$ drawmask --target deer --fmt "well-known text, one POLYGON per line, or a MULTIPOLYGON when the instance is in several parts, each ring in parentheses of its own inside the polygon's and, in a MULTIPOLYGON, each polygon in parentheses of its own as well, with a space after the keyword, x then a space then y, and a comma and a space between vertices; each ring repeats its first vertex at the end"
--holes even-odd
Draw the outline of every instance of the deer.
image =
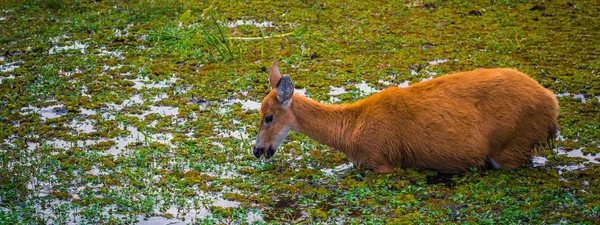
POLYGON ((277 62, 271 64, 268 77, 271 89, 261 102, 259 115, 260 125, 252 152, 255 157, 269 159, 273 156, 290 131, 302 133, 311 139, 340 151, 357 167, 365 166, 380 174, 392 173, 395 168, 413 168, 417 170, 433 170, 447 174, 467 172, 473 169, 514 169, 529 164, 536 149, 552 140, 557 131, 559 108, 556 96, 533 79, 515 69, 498 68, 494 69, 480 69, 441 76, 405 87, 390 87, 355 102, 341 105, 321 103, 307 97, 294 93, 294 86, 289 75, 281 76, 277 62))

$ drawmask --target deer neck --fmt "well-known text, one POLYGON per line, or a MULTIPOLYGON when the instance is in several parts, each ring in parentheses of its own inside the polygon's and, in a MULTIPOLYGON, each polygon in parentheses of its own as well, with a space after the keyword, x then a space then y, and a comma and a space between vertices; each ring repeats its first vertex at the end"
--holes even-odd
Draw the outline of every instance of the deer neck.
POLYGON ((351 138, 354 131, 355 123, 358 111, 354 104, 346 105, 330 105, 324 104, 300 95, 295 94, 292 99, 291 110, 296 120, 296 130, 312 139, 329 146, 344 151, 348 150, 351 146, 351 138))

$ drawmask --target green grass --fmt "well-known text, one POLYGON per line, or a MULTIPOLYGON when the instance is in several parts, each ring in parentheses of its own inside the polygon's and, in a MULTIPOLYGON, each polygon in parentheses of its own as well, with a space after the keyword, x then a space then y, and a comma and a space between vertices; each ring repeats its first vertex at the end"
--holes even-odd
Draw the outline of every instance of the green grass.
POLYGON ((250 151, 257 130, 258 114, 236 100, 260 101, 268 92, 268 67, 273 60, 278 60, 283 73, 291 76, 296 86, 318 101, 328 102, 330 86, 342 87, 349 92, 337 96, 342 104, 366 97, 354 85, 364 81, 377 90, 387 87, 380 80, 396 85, 407 81, 412 84, 437 75, 486 67, 510 67, 520 69, 556 94, 571 93, 559 98, 561 139, 555 144, 566 151, 582 148, 583 154, 598 158, 600 113, 600 41, 600 5, 595 1, 410 1, 386 3, 357 1, 244 2, 152 1, 47 1, 8 1, 0 7, 0 66, 15 65, 14 70, 0 73, 0 224, 134 224, 140 221, 182 221, 195 224, 297 223, 398 224, 424 223, 529 224, 596 224, 600 217, 600 166, 590 163, 574 171, 559 170, 561 166, 577 165, 587 160, 558 155, 556 150, 544 149, 539 154, 549 159, 546 166, 508 171, 477 171, 451 176, 441 176, 432 171, 398 170, 388 176, 354 168, 328 175, 321 170, 334 168, 348 162, 343 154, 313 141, 301 134, 293 133, 271 161, 257 161, 250 151), (230 27, 237 20, 272 23, 262 28, 251 23, 230 27), (61 117, 45 118, 58 105, 61 117), (448 60, 435 66, 427 62, 439 59, 448 60), (115 149, 124 140, 130 140, 126 146, 115 149), (83 130, 83 123, 91 123, 89 130, 83 130), (131 102, 139 95, 143 102, 131 102), (586 103, 573 95, 583 95, 586 103), (176 110, 173 115, 163 110, 176 110), (48 112, 38 110, 49 106, 48 112))

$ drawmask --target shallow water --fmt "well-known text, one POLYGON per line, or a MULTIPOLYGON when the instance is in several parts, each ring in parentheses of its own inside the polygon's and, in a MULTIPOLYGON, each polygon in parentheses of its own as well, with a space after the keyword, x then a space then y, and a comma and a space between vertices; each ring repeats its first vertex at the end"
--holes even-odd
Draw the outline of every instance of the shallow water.
POLYGON ((169 80, 154 81, 150 80, 148 77, 138 78, 129 81, 135 82, 133 88, 140 89, 140 90, 144 88, 166 88, 177 82, 180 79, 176 77, 170 77, 169 80))
POLYGON ((432 66, 440 64, 445 63, 449 60, 445 59, 435 59, 437 60, 428 61, 428 63, 431 67, 432 66))
POLYGON ((344 87, 336 87, 330 86, 330 90, 328 94, 328 95, 333 96, 341 95, 342 94, 347 93, 347 92, 344 87))
MULTIPOLYGON (((51 218, 62 214, 58 206, 69 207, 67 223, 85 223, 84 215, 127 219, 126 224, 187 224, 198 218, 217 218, 215 223, 232 224, 267 219, 266 223, 379 224, 394 219, 405 222, 415 218, 430 223, 458 223, 493 218, 509 223, 525 220, 534 223, 585 223, 584 219, 596 219, 591 204, 596 197, 597 189, 555 182, 555 170, 580 169, 582 165, 565 165, 550 169, 557 161, 535 156, 534 166, 547 166, 539 169, 523 169, 516 172, 468 173, 469 179, 462 180, 410 171, 384 176, 367 173, 360 182, 353 180, 357 171, 342 154, 297 134, 290 135, 287 145, 270 161, 255 160, 250 151, 263 90, 256 81, 266 80, 266 58, 281 58, 283 73, 302 74, 295 81, 306 86, 312 95, 335 102, 350 102, 376 92, 383 86, 409 87, 409 82, 426 81, 446 71, 495 65, 518 65, 529 71, 549 71, 540 77, 553 90, 569 90, 574 93, 593 93, 592 84, 580 84, 591 76, 581 75, 592 69, 581 57, 570 57, 536 48, 531 43, 549 43, 554 50, 580 43, 581 32, 596 15, 587 10, 573 10, 578 7, 594 5, 584 1, 569 7, 551 2, 538 3, 552 11, 553 17, 539 17, 541 27, 546 20, 559 21, 552 36, 532 35, 517 48, 511 44, 527 32, 504 25, 535 21, 541 12, 529 10, 532 5, 510 1, 482 8, 467 2, 458 11, 455 5, 436 2, 404 4, 345 4, 333 1, 304 4, 279 2, 265 11, 255 10, 255 4, 237 4, 228 8, 227 3, 213 2, 228 37, 261 36, 291 35, 267 40, 233 41, 231 47, 241 54, 230 61, 221 61, 218 50, 207 46, 197 28, 206 21, 202 10, 207 4, 153 1, 154 6, 103 1, 90 9, 87 4, 74 5, 78 15, 69 16, 71 6, 45 2, 1 6, 0 20, 7 36, 0 62, 1 84, 40 85, 20 88, 24 90, 0 102, 0 107, 13 110, 4 112, 16 133, 0 142, 7 166, 25 171, 33 177, 28 185, 35 192, 0 208, 4 214, 28 212, 48 223, 62 223, 51 218), (508 14, 501 23, 474 24, 493 32, 459 37, 451 32, 470 22, 493 21, 497 13, 508 14), (489 202, 481 201, 495 194, 490 185, 506 194, 494 204, 512 211, 486 210, 489 202), (181 175, 192 170, 211 176, 206 183, 189 183, 181 175), (193 9, 192 27, 177 26, 182 10, 193 9), (99 17, 112 18, 108 23, 82 23, 81 19, 99 17), (505 205, 516 197, 530 200, 531 205, 505 205), (559 69, 569 65, 584 65, 573 75, 559 69), (428 29, 400 34, 384 32, 399 27, 403 30, 428 29), (548 82, 563 79, 577 81, 573 86, 548 82), (98 150, 90 145, 114 140, 114 146, 98 145, 98 150), (196 208, 193 201, 209 199, 208 204, 196 208), (62 190, 72 197, 59 197, 50 193, 62 190), (34 206, 61 198, 44 209, 34 206), (380 13, 359 15, 366 7, 380 13), (71 94, 59 89, 65 86, 77 88, 71 94), (228 208, 223 212, 208 210, 211 206, 228 208), (53 102, 35 103, 55 94, 53 102), (448 184, 454 180, 459 186, 455 188, 436 184, 448 184), (541 59, 535 66, 522 59, 541 59), (517 17, 508 15, 515 12, 503 8, 520 9, 517 17), (37 65, 43 66, 49 69, 39 75, 37 65), (549 186, 553 190, 539 192, 539 186, 549 186), (463 204, 474 210, 464 214, 463 204), (340 8, 350 16, 336 15, 340 8), (462 49, 461 41, 474 44, 462 49), (178 100, 189 101, 187 105, 176 105, 178 100), (470 9, 482 11, 477 15, 471 15, 470 9), (326 90, 329 84, 344 85, 326 90), (362 73, 370 73, 363 78, 353 77, 362 73), (549 194, 539 198, 530 193, 549 194), (538 185, 529 181, 541 177, 538 185), (518 191, 524 189, 535 190, 528 193, 518 191), (524 56, 514 58, 514 51, 524 56)), ((591 102, 600 97, 566 93, 574 99, 577 109, 561 103, 561 112, 569 116, 562 141, 578 138, 577 146, 588 146, 596 128, 590 118, 591 102)), ((587 163, 585 169, 562 173, 561 179, 584 179, 595 166, 587 163)), ((598 162, 578 149, 569 152, 557 150, 557 154, 598 162)), ((584 55, 590 55, 593 48, 580 48, 584 55)), ((296 94, 308 95, 307 89, 297 89, 296 94)))
POLYGON ((403 88, 409 87, 409 81, 405 81, 399 84, 398 83, 398 87, 403 88))
POLYGON ((223 137, 231 137, 243 140, 248 140, 249 136, 249 135, 246 131, 245 133, 245 128, 242 130, 236 130, 230 131, 232 130, 221 131, 220 135, 223 137))
POLYGON ((364 81, 362 81, 362 82, 355 85, 356 89, 357 87, 361 93, 361 94, 365 95, 369 95, 373 93, 380 91, 372 87, 364 81))
MULTIPOLYGON (((15 78, 15 77, 14 75, 10 75, 6 77, 0 77, 0 84, 3 84, 5 82, 4 80, 11 80, 15 78)), ((6 81, 6 82, 10 82, 8 81, 6 81)))
MULTIPOLYGON (((587 100, 583 94, 575 94, 567 92, 563 92, 565 93, 559 93, 555 94, 558 98, 566 96, 570 96, 576 99, 580 99, 582 103, 586 104, 587 100)), ((596 97, 600 102, 600 96, 596 97)))
POLYGON ((557 154, 560 155, 565 155, 572 158, 582 158, 587 160, 587 162, 598 164, 600 164, 600 161, 598 161, 598 157, 600 157, 600 155, 596 154, 597 155, 592 154, 584 155, 582 151, 582 148, 576 149, 569 151, 568 152, 563 149, 565 148, 559 147, 557 150, 557 154))
POLYGON ((301 89, 298 89, 294 90, 294 93, 302 96, 308 97, 306 93, 307 92, 305 88, 301 89))
POLYGON ((32 106, 22 108, 20 112, 24 115, 31 113, 35 113, 40 114, 40 118, 43 120, 51 119, 55 118, 60 117, 67 114, 68 112, 66 108, 63 104, 56 104, 58 105, 53 105, 41 108, 31 107, 32 106))
POLYGON ((343 174, 346 172, 350 169, 354 167, 353 163, 345 163, 333 168, 329 168, 321 169, 322 172, 327 175, 330 176, 336 175, 343 174))
POLYGON ((244 100, 240 101, 242 105, 242 108, 248 110, 260 110, 261 107, 261 103, 256 101, 247 100, 244 100))
MULTIPOLYGON (((7 63, 2 65, 0 65, 0 72, 6 73, 7 72, 12 72, 16 69, 20 67, 19 63, 15 62, 11 63, 7 63)), ((14 77, 15 76, 11 77, 14 78, 14 77)))
POLYGON ((146 116, 150 114, 157 113, 162 116, 164 117, 169 116, 177 116, 179 112, 179 107, 163 106, 150 106, 150 110, 143 113, 142 116, 146 116))
POLYGON ((274 23, 270 21, 258 22, 254 20, 237 20, 228 24, 228 27, 233 28, 243 25, 255 26, 261 28, 265 28, 274 27, 274 23))
POLYGON ((121 55, 124 54, 120 51, 116 50, 114 51, 106 50, 105 47, 99 49, 99 55, 104 55, 119 59, 119 60, 123 60, 125 58, 121 55))
POLYGON ((77 40, 72 45, 60 46, 52 46, 48 52, 50 54, 54 54, 59 53, 63 51, 72 50, 79 50, 81 54, 85 54, 85 49, 89 46, 86 44, 84 44, 77 40))

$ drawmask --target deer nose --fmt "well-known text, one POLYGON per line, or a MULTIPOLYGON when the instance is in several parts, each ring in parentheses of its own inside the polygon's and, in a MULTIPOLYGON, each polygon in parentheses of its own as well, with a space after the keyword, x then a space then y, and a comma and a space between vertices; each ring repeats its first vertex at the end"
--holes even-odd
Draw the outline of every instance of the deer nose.
POLYGON ((263 154, 265 149, 263 148, 265 147, 258 146, 254 146, 253 153, 253 154, 256 158, 260 158, 263 154))
POLYGON ((273 149, 270 145, 269 147, 265 153, 265 159, 267 159, 267 160, 271 158, 275 153, 275 149, 273 149))

